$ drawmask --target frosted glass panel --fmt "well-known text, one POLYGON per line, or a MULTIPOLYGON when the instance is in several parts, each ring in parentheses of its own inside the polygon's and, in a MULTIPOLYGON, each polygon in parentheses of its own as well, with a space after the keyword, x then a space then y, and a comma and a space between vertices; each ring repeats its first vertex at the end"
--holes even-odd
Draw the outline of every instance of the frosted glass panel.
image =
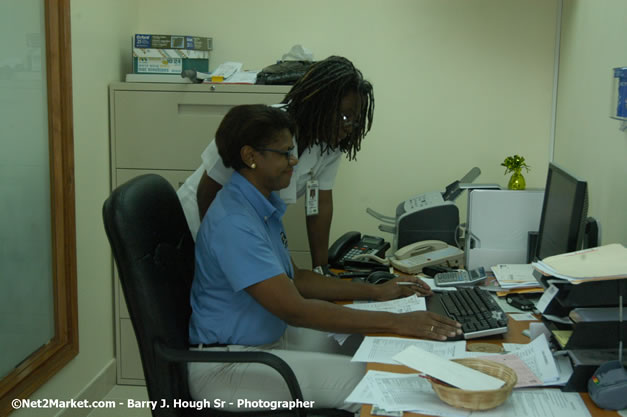
POLYGON ((0 357, 0 377, 6 375, 17 365, 54 336, 54 318, 52 284, 52 262, 48 122, 45 63, 44 16, 42 0, 2 0, 0 4, 0 111, 0 249, 0 343, 2 350, 0 357))

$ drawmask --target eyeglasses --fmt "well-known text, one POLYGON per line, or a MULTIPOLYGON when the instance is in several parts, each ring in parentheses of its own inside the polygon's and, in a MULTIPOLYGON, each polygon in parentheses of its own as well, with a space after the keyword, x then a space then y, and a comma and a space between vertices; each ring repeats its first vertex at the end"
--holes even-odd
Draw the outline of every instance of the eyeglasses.
POLYGON ((289 149, 285 151, 270 148, 266 148, 256 147, 254 149, 258 151, 266 151, 275 153, 283 155, 288 161, 289 163, 290 159, 298 159, 297 155, 295 153, 295 149, 294 147, 290 147, 289 149))
POLYGON ((342 124, 346 127, 355 127, 355 128, 359 127, 359 122, 358 120, 354 120, 354 116, 350 116, 342 113, 340 113, 340 118, 342 122, 342 124))

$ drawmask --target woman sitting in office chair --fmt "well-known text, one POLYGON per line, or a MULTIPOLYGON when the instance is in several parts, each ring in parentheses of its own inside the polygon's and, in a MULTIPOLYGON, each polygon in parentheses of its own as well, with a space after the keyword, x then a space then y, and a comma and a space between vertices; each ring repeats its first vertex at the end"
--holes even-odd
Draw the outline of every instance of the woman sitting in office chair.
MULTIPOLYGON (((371 333, 390 333, 443 341, 462 332, 456 322, 429 312, 398 314, 354 310, 328 301, 361 299, 388 300, 413 294, 430 295, 430 288, 416 277, 397 278, 381 285, 350 282, 322 276, 311 271, 298 269, 291 260, 281 219, 286 207, 275 193, 289 184, 297 159, 293 152, 294 124, 286 112, 264 105, 236 106, 228 112, 216 132, 217 146, 224 164, 236 170, 217 196, 202 223, 196 241, 196 266, 191 295, 190 343, 197 348, 217 350, 266 350, 279 356, 291 366, 301 386, 305 400, 315 401, 315 407, 343 408, 353 412, 360 407, 355 404, 344 404, 344 400, 366 372, 363 364, 353 362, 325 332, 360 334, 371 333), (395 285, 400 280, 416 282, 415 286, 395 285)), ((257 364, 224 364, 194 363, 189 366, 190 391, 195 399, 218 398, 227 402, 243 399, 289 400, 290 395, 280 377, 273 369, 257 364)))
MULTIPOLYGON (((293 204, 305 193, 307 181, 317 182, 319 188, 318 199, 310 202, 319 209, 317 214, 307 216, 306 223, 309 244, 311 251, 312 266, 321 273, 327 273, 329 238, 333 209, 332 190, 342 155, 346 154, 349 159, 354 159, 363 139, 372 126, 374 107, 374 98, 372 85, 364 79, 361 72, 345 57, 331 56, 314 64, 286 95, 281 106, 297 123, 296 139, 297 155, 301 162, 294 170, 291 182, 280 191, 280 198, 288 204, 293 204)), ((228 181, 233 170, 225 167, 213 140, 202 154, 202 164, 185 182, 177 192, 185 213, 193 237, 195 238, 201 221, 220 188, 228 181)))

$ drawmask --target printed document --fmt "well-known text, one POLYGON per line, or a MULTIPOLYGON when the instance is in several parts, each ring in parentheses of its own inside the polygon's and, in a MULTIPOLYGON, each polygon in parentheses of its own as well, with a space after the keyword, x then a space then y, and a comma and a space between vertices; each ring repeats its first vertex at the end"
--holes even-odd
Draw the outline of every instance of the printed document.
POLYGON ((370 370, 345 401, 355 403, 372 404, 387 411, 400 410, 445 417, 568 417, 591 417, 589 412, 579 393, 573 392, 562 392, 558 389, 526 389, 514 390, 504 404, 493 409, 484 411, 469 411, 449 406, 440 400, 430 386, 429 382, 418 374, 399 374, 370 370))
POLYGON ((430 383, 418 374, 401 374, 369 370, 364 377, 345 401, 351 403, 373 404, 379 408, 391 411, 399 410, 438 416, 463 417, 469 417, 471 412, 466 410, 454 408, 441 401, 432 389, 430 383))
POLYGON ((535 375, 537 375, 544 384, 556 382, 559 378, 559 372, 552 354, 548 345, 547 339, 543 336, 539 336, 531 342, 527 344, 513 344, 503 343, 503 348, 507 351, 516 355, 525 362, 535 375))
POLYGON ((486 355, 485 352, 466 352, 466 357, 471 357, 473 358, 487 360, 502 364, 514 370, 517 376, 517 382, 514 388, 534 387, 543 385, 543 383, 521 359, 514 354, 492 354, 486 355))
POLYGON ((425 351, 414 346, 410 346, 400 353, 393 357, 400 363, 459 388, 474 391, 497 389, 504 385, 504 381, 476 370, 425 351))
POLYGON ((517 321, 536 321, 537 319, 533 314, 529 313, 517 313, 515 314, 510 314, 509 317, 514 320, 517 321))
POLYGON ((457 357, 465 352, 466 348, 466 340, 447 342, 443 342, 393 337, 374 337, 366 336, 351 361, 360 362, 374 362, 390 364, 399 364, 392 357, 410 346, 415 346, 444 358, 450 358, 457 357))
POLYGON ((562 392, 558 389, 524 389, 520 390, 514 390, 512 394, 504 404, 491 410, 472 412, 471 417, 544 417, 548 416, 557 417, 590 417, 590 414, 579 393, 573 392, 562 392))
POLYGON ((521 344, 503 343, 503 348, 510 354, 504 355, 499 353, 491 354, 483 352, 464 352, 455 358, 468 358, 466 357, 489 359, 493 357, 497 357, 505 358, 511 355, 515 355, 521 360, 537 379, 533 379, 525 373, 519 374, 518 369, 511 364, 505 363, 516 371, 519 381, 524 379, 526 386, 548 386, 563 385, 569 378, 573 371, 568 361, 564 361, 561 357, 555 358, 551 352, 546 339, 544 336, 539 336, 531 342, 527 344, 521 344))
POLYGON ((426 311, 426 302, 424 297, 419 297, 415 294, 410 296, 398 299, 379 302, 356 303, 344 305, 346 307, 361 310, 386 312, 397 313, 404 313, 416 311, 426 311))
POLYGON ((533 275, 533 266, 530 264, 499 264, 492 267, 491 268, 501 288, 506 289, 524 288, 533 287, 540 287, 540 285, 533 275))
POLYGON ((559 376, 558 380, 551 383, 546 383, 545 386, 562 386, 566 385, 573 373, 573 369, 572 364, 570 358, 566 355, 559 356, 554 354, 555 363, 558 369, 559 376))
MULTIPOLYGON (((558 378, 554 380, 550 378, 540 384, 540 386, 562 386, 567 383, 572 375, 573 371, 572 365, 570 359, 568 358, 567 351, 558 351, 552 353, 555 365, 558 372, 558 378)), ((512 354, 516 354, 516 347, 521 348, 527 345, 521 344, 509 344, 505 343, 507 350, 512 352, 512 354)), ((526 363, 531 363, 528 359, 526 363)))

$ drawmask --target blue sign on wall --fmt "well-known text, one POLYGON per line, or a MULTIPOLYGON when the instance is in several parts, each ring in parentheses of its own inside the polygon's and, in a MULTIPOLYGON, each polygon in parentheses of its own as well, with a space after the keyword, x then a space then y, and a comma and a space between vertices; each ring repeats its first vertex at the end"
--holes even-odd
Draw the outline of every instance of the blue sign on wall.
POLYGON ((627 67, 623 67, 619 68, 614 68, 614 76, 617 80, 617 93, 616 113, 616 117, 623 118, 627 118, 627 67))

